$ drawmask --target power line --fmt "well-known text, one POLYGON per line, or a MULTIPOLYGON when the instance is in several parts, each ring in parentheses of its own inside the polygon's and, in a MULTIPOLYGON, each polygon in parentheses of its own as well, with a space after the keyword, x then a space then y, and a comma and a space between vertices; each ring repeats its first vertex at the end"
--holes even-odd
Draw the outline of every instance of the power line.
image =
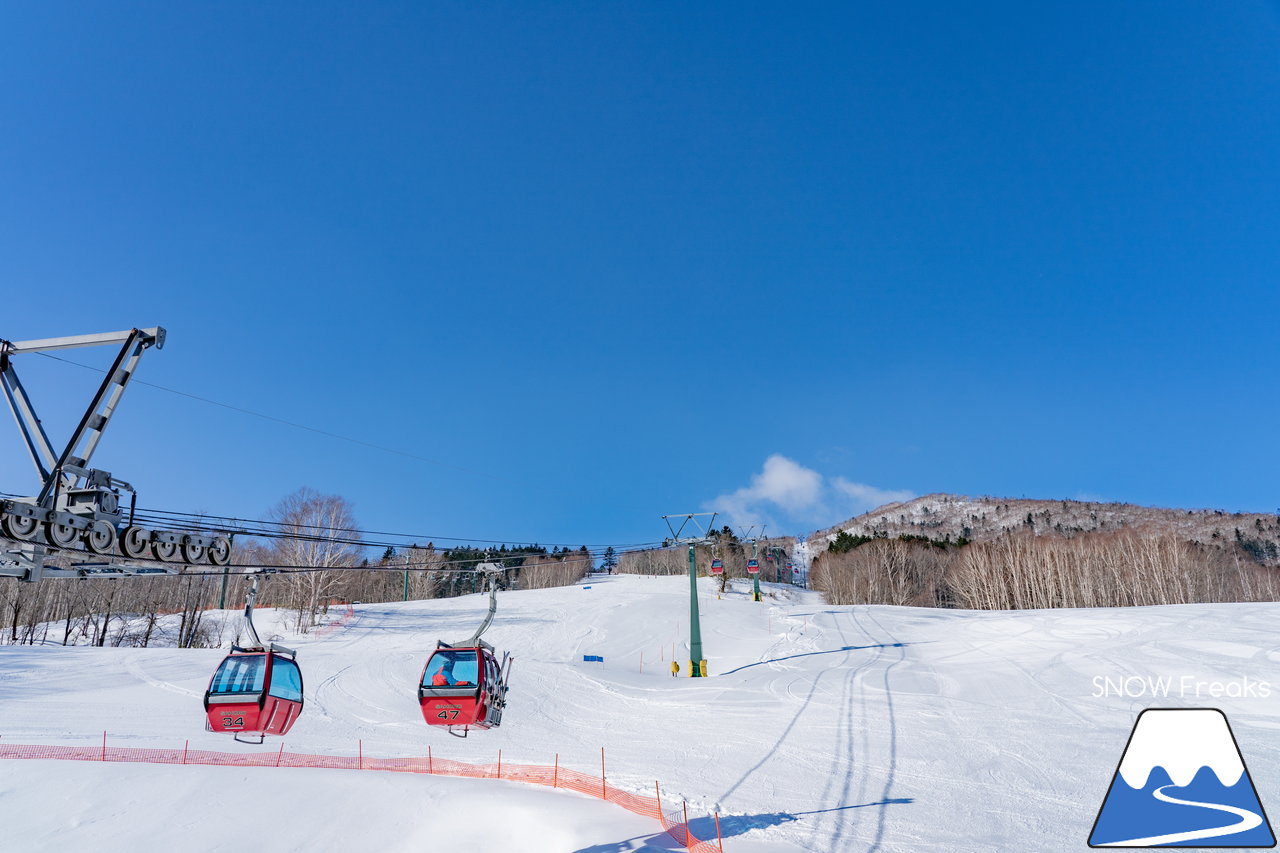
MULTIPOLYGON (((489 479, 496 480, 492 475, 378 444, 354 438, 165 386, 135 378, 130 381, 172 394, 258 418, 366 447, 489 479)), ((158 510, 138 510, 138 514, 152 521, 168 523, 165 518, 184 519, 184 523, 202 530, 222 530, 216 525, 203 524, 207 520, 234 525, 236 531, 271 538, 281 538, 265 528, 281 526, 281 522, 158 510)), ((502 545, 527 541, 518 537, 496 538, 489 539, 361 530, 353 528, 330 528, 310 526, 314 528, 354 534, 351 538, 369 536, 383 536, 409 540, 415 544, 419 541, 469 543, 484 545, 502 545)), ((38 352, 42 357, 95 372, 106 373, 103 369, 44 352, 38 352)), ((375 542, 362 539, 343 543, 371 547, 405 547, 406 542, 375 542)), ((653 547, 657 542, 613 544, 614 549, 653 547)), ((554 547, 571 548, 573 543, 532 543, 554 547)), ((309 525, 292 525, 288 527, 304 528, 309 525)), ((611 546, 602 544, 601 549, 611 546)))
MULTIPOLYGON (((441 541, 495 545, 525 542, 530 540, 518 537, 494 538, 479 538, 457 537, 419 533, 406 533, 315 525, 259 519, 245 519, 234 517, 140 508, 136 514, 157 519, 169 518, 191 524, 198 524, 209 520, 247 528, 255 525, 261 528, 280 528, 320 530, 354 534, 358 536, 388 536, 411 540, 415 544, 422 541, 433 542, 441 541)), ((592 549, 610 547, 627 548, 660 544, 656 542, 636 543, 607 543, 588 547, 592 549)), ((577 547, 584 543, 544 542, 532 542, 532 544, 554 547, 577 547)), ((220 529, 213 525, 205 525, 205 529, 220 529)), ((365 541, 364 544, 384 544, 365 541)), ((393 545, 402 545, 406 543, 385 543, 393 545)))
MULTIPOLYGON (((521 570, 525 559, 539 557, 558 558, 560 562, 594 564, 595 558, 602 555, 607 548, 613 547, 616 555, 655 549, 647 543, 643 546, 609 546, 585 551, 567 551, 561 554, 529 553, 500 556, 489 553, 480 556, 445 560, 428 559, 416 561, 409 559, 394 564, 301 566, 289 564, 237 563, 195 571, 111 573, 111 561, 117 558, 80 549, 59 548, 56 552, 70 556, 82 556, 98 562, 72 564, 70 568, 84 571, 81 579, 109 579, 161 577, 226 577, 231 574, 243 576, 257 572, 285 575, 336 571, 345 572, 373 572, 459 574, 475 574, 479 564, 496 560, 500 563, 506 559, 521 559, 521 566, 503 566, 503 570, 521 570)), ((139 562, 171 568, 190 565, 182 563, 169 563, 156 559, 133 560, 123 556, 122 561, 133 563, 139 562)), ((0 540, 20 545, 31 544, 0 532, 0 540)))
MULTIPOLYGON (((489 553, 480 556, 445 560, 428 559, 415 561, 410 559, 394 564, 372 565, 340 565, 298 566, 293 564, 247 563, 235 563, 207 570, 177 572, 169 575, 183 577, 220 576, 234 569, 261 571, 282 574, 305 574, 326 571, 382 572, 419 572, 474 573, 478 565, 487 562, 538 557, 560 558, 562 562, 594 562, 594 558, 603 554, 603 549, 586 551, 569 551, 562 554, 527 553, 502 556, 489 553)), ((109 565, 110 561, 117 558, 80 549, 60 548, 57 552, 69 555, 80 555, 109 565)), ((185 565, 144 558, 139 560, 123 557, 123 561, 150 563, 170 566, 185 565)), ((0 540, 22 545, 30 543, 0 533, 0 540)), ((615 553, 622 554, 647 549, 633 548, 615 549, 615 553)), ((504 566, 504 569, 519 569, 523 566, 504 566)), ((130 577, 150 577, 158 575, 142 574, 130 577)))
MULTIPOLYGON (((237 406, 135 378, 130 382, 143 385, 180 396, 247 415, 369 448, 492 480, 498 480, 492 475, 378 444, 351 437, 237 406)), ((106 373, 103 369, 43 352, 35 353, 52 360, 100 373, 106 373)))
MULTIPOLYGON (((299 524, 257 519, 247 519, 138 508, 133 519, 142 526, 155 529, 178 527, 191 531, 218 533, 236 533, 262 539, 318 542, 334 545, 348 545, 359 548, 394 548, 406 550, 427 550, 418 542, 444 540, 464 543, 439 549, 445 551, 466 547, 484 551, 477 545, 511 545, 516 548, 522 547, 520 539, 464 539, 456 537, 434 537, 423 534, 411 534, 306 524, 299 524), (388 536, 410 541, 392 541, 363 538, 367 536, 388 536)), ((555 547, 566 548, 565 553, 577 553, 579 548, 587 548, 587 553, 598 556, 611 547, 618 553, 650 549, 663 544, 655 541, 638 543, 610 543, 591 546, 562 543, 524 542, 524 547, 538 548, 555 547)), ((0 493, 4 497, 19 497, 9 493, 0 493)))

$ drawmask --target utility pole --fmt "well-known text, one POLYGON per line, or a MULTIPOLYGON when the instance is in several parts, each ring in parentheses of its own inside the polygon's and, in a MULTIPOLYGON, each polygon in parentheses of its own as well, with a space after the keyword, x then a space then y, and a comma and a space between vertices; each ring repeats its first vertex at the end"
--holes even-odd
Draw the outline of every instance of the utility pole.
POLYGON ((753 600, 759 603, 762 599, 759 583, 759 576, 757 556, 757 544, 755 540, 752 540, 752 560, 757 562, 757 571, 752 574, 753 584, 753 600))
POLYGON ((697 588, 696 555, 696 546, 710 541, 709 531, 713 528, 716 512, 669 515, 660 517, 667 523, 673 542, 677 544, 687 544, 691 598, 690 603, 690 649, 689 672, 690 677, 707 677, 707 662, 703 656, 697 588), (704 528, 698 518, 710 515, 710 520, 704 528), (672 526, 672 519, 682 519, 679 529, 672 526), (691 532, 699 535, 681 536, 691 524, 691 532))
POLYGON ((409 597, 409 577, 410 575, 408 567, 410 562, 410 555, 406 551, 405 558, 405 567, 403 581, 403 594, 402 601, 407 602, 409 597))

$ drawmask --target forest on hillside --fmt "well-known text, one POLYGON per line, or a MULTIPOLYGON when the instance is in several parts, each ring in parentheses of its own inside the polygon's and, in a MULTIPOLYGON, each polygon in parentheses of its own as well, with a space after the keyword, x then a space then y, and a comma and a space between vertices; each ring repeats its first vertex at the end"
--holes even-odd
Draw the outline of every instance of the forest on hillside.
POLYGON ((883 604, 985 609, 1022 609, 1064 607, 1100 607, 1271 600, 1280 599, 1280 576, 1275 568, 1264 564, 1236 541, 1217 545, 1194 542, 1166 533, 1124 529, 1083 533, 1069 537, 1020 531, 982 542, 904 534, 896 537, 838 534, 813 561, 810 584, 835 604, 883 604))

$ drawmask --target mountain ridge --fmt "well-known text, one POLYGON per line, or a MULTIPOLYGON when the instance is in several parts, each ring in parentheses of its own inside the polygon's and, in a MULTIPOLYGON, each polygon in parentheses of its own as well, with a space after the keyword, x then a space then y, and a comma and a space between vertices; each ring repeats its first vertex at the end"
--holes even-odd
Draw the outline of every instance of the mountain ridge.
POLYGON ((813 555, 825 551, 832 540, 842 531, 851 535, 896 538, 903 536, 922 536, 934 540, 985 542, 1016 533, 1070 537, 1086 533, 1126 529, 1149 535, 1172 535, 1193 543, 1227 545, 1234 542, 1261 563, 1280 565, 1280 516, 1270 513, 1232 513, 1215 509, 1186 509, 1143 506, 1129 503, 1054 499, 1009 498, 933 493, 908 500, 887 504, 806 537, 813 555))

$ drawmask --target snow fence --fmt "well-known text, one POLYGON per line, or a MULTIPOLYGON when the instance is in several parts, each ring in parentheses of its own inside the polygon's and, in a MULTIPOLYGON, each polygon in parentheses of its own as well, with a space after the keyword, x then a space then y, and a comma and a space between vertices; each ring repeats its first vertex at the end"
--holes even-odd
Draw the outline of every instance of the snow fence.
MULTIPOLYGON (((670 836, 692 853, 723 853, 722 838, 711 841, 700 840, 690 831, 686 803, 663 802, 659 785, 655 781, 653 797, 617 788, 607 783, 602 748, 600 776, 560 767, 557 754, 553 766, 503 763, 500 750, 495 764, 479 764, 435 757, 429 747, 426 756, 388 758, 363 755, 362 743, 358 744, 356 757, 287 752, 283 745, 275 752, 238 753, 193 749, 163 749, 108 746, 105 732, 101 745, 74 746, 14 744, 0 743, 0 759, 70 760, 108 762, 133 762, 176 765, 209 765, 251 767, 295 767, 404 772, 474 778, 493 778, 572 790, 616 804, 636 814, 656 819, 670 836)), ((719 837, 719 819, 717 813, 715 820, 719 837)))

